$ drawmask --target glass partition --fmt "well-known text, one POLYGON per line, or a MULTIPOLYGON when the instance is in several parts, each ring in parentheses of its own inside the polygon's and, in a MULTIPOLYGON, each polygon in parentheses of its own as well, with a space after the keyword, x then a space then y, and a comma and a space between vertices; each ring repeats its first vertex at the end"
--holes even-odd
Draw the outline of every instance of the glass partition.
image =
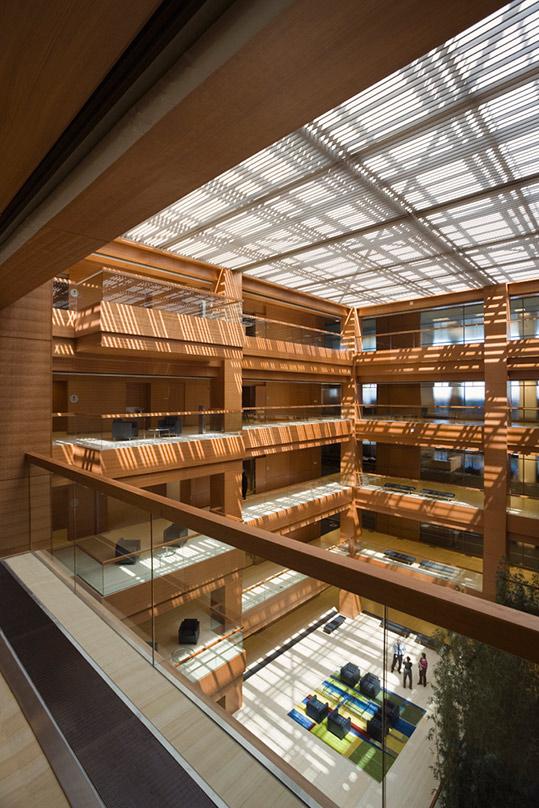
POLYGON ((361 320, 362 351, 391 350, 403 348, 411 348, 483 342, 484 334, 483 303, 470 303, 467 304, 417 312, 409 312, 379 317, 366 317, 361 320))
POLYGON ((125 273, 109 268, 99 270, 92 275, 78 282, 70 282, 70 296, 77 311, 81 312, 101 302, 113 303, 203 318, 239 322, 241 315, 241 302, 197 288, 133 273, 125 273))
POLYGON ((389 420, 418 420, 442 423, 455 423, 482 422, 484 418, 484 382, 480 381, 448 382, 439 382, 368 384, 362 385, 361 417, 372 419, 389 420))
MULTIPOLYGON (((241 743, 254 743, 260 755, 274 753, 273 770, 288 783, 310 784, 338 806, 430 805, 441 784, 445 792, 439 797, 449 808, 453 777, 468 775, 478 763, 476 752, 495 756, 497 767, 506 744, 518 741, 525 766, 511 754, 502 759, 520 779, 514 782, 504 771, 497 785, 507 801, 512 793, 523 799, 529 792, 532 760, 522 748, 522 726, 532 739, 537 679, 527 662, 436 626, 433 615, 412 616, 364 596, 353 594, 259 555, 249 555, 210 535, 202 535, 183 524, 183 519, 148 499, 149 510, 33 466, 29 477, 33 550, 44 552, 88 603, 92 603, 109 624, 185 694, 195 694, 199 704, 241 743), (465 727, 472 729, 478 703, 482 709, 476 741, 469 752, 461 737, 465 727), (510 691, 500 690, 499 676, 511 682, 510 691), (522 722, 516 732, 506 711, 522 722), (503 728, 503 742, 491 737, 503 728), (514 687, 515 670, 518 675, 518 695, 514 687)), ((320 529, 316 544, 331 553, 347 553, 337 518, 320 529)), ((420 565, 394 564, 391 568, 408 582, 426 581, 426 570, 420 565)), ((367 543, 362 541, 357 572, 380 565, 379 559, 366 553, 367 543)), ((439 573, 432 581, 456 588, 460 584, 439 573)), ((488 777, 494 776, 489 758, 488 777)))
POLYGON ((345 349, 347 346, 342 342, 340 330, 340 323, 335 323, 335 330, 327 330, 274 320, 250 314, 244 314, 242 320, 245 336, 277 341, 286 342, 335 350, 345 349))
MULTIPOLYGON (((395 460, 394 451, 388 443, 370 441, 362 441, 363 468, 369 477, 377 477, 400 478, 442 484, 440 488, 440 498, 449 497, 453 489, 462 487, 482 490, 483 486, 484 458, 481 451, 461 451, 444 448, 436 448, 412 446, 400 448, 398 461, 395 460)), ((390 487, 389 479, 386 487, 390 487)), ((408 487, 413 491, 413 486, 408 487)))
POLYGON ((261 425, 278 425, 293 422, 297 423, 315 421, 332 421, 342 419, 340 404, 292 405, 261 407, 243 407, 243 427, 255 427, 261 425))
POLYGON ((539 423, 539 383, 535 380, 523 380, 521 381, 513 380, 508 383, 508 396, 510 403, 510 421, 512 425, 535 426, 539 423))
POLYGON ((481 534, 470 530, 459 530, 406 518, 361 509, 359 513, 362 527, 359 555, 373 562, 389 568, 413 573, 417 578, 450 586, 463 591, 482 591, 482 574, 483 538, 481 534))
POLYGON ((539 456, 535 454, 521 454, 513 453, 508 456, 509 498, 509 507, 513 510, 521 512, 525 515, 539 518, 539 456))
MULTIPOLYGON (((459 808, 464 805, 485 806, 534 805, 539 782, 537 776, 538 723, 530 719, 530 712, 536 712, 539 683, 539 668, 531 662, 460 633, 442 628, 433 616, 417 617, 387 606, 382 613, 386 639, 385 673, 391 702, 384 730, 390 754, 394 751, 408 720, 416 726, 406 745, 416 743, 421 751, 413 774, 394 760, 385 784, 385 805, 432 805, 435 797, 439 808, 459 808), (392 673, 395 651, 399 654, 392 673)), ((539 605, 538 592, 535 596, 535 606, 539 605)), ((511 599, 502 601, 512 605, 511 599)))

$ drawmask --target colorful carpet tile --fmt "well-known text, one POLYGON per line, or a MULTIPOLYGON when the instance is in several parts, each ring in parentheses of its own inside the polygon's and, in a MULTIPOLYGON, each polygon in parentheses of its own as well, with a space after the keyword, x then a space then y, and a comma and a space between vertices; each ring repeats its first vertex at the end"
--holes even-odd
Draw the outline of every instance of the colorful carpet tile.
POLYGON ((347 758, 380 783, 396 759, 398 755, 411 736, 426 711, 408 700, 386 689, 386 698, 396 703, 400 708, 400 717, 386 736, 384 747, 367 733, 367 723, 375 714, 382 703, 383 696, 382 690, 374 700, 363 695, 358 688, 349 687, 340 681, 339 674, 335 673, 322 682, 318 688, 288 713, 291 718, 337 752, 347 758), (328 703, 331 710, 338 707, 340 715, 351 718, 351 731, 341 740, 327 730, 327 719, 318 724, 306 715, 306 702, 313 694, 324 703, 328 703))

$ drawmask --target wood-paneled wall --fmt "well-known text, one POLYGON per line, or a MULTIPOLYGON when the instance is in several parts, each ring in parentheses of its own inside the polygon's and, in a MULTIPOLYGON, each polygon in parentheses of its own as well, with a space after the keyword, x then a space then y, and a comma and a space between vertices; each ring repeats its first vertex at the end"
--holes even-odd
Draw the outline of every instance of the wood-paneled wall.
POLYGON ((291 485, 304 481, 320 477, 321 469, 321 454, 319 446, 292 453, 274 454, 256 459, 256 493, 261 493, 291 485))
MULTIPOLYGON (((3 310, 0 319, 0 407, 3 414, 3 434, 0 458, 0 521, 2 528, 0 539, 0 554, 6 555, 27 549, 30 545, 29 486, 24 452, 38 450, 46 454, 50 453, 52 392, 51 377, 51 284, 47 283, 3 310)), ((47 474, 34 470, 31 481, 32 505, 32 538, 35 546, 46 543, 50 535, 49 479, 47 474)))

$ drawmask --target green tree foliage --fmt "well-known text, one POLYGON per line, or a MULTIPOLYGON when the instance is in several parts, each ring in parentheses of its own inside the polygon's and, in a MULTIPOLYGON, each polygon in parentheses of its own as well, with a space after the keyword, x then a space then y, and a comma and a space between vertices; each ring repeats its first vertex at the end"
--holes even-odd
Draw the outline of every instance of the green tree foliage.
MULTIPOLYGON (((440 660, 436 667, 433 684, 434 724, 430 734, 436 745, 435 773, 441 785, 440 805, 444 808, 536 808, 539 804, 539 667, 520 658, 454 633, 440 633, 440 660)), ((539 603, 537 581, 531 586, 519 576, 513 577, 505 567, 500 576, 499 596, 508 605, 519 608, 526 604, 526 610, 537 614, 539 603)))

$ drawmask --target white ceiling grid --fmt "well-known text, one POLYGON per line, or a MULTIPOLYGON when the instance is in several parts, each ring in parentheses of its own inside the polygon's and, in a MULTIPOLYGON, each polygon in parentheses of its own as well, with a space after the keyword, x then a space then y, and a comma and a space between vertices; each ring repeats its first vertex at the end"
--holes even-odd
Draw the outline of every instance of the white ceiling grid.
POLYGON ((128 239, 243 272, 351 305, 386 302, 473 288, 492 283, 523 280, 538 276, 539 259, 539 2, 513 2, 445 44, 214 179, 125 234, 128 239))

